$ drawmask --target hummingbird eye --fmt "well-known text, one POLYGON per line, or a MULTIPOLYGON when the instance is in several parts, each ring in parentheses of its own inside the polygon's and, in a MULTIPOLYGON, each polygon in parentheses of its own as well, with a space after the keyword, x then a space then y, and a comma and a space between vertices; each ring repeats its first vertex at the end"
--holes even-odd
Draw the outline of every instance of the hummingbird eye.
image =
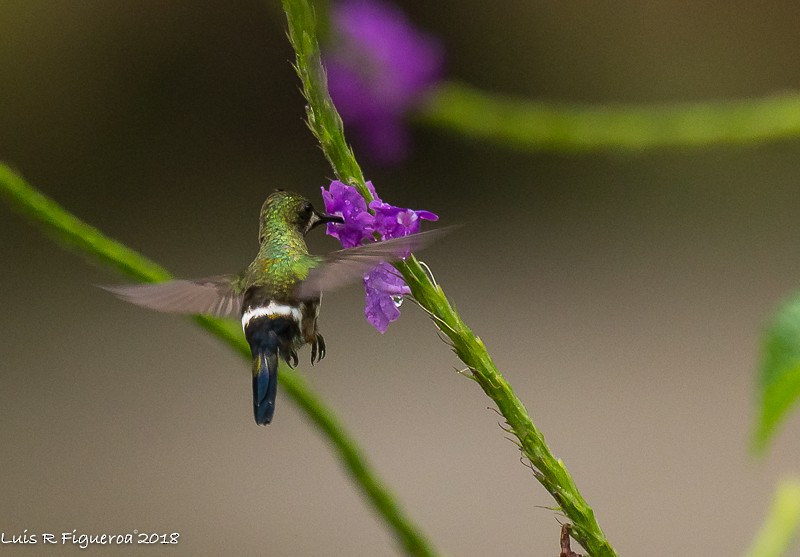
POLYGON ((305 202, 299 211, 305 216, 310 216, 313 211, 313 207, 311 203, 309 202, 305 202))

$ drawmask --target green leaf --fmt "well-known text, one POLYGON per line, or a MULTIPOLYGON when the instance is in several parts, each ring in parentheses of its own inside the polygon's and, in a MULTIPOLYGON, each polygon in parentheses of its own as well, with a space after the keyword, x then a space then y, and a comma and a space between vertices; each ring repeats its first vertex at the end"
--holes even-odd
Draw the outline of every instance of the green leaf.
POLYGON ((781 306, 766 331, 762 346, 761 365, 759 372, 759 416, 753 439, 753 448, 758 452, 762 452, 776 433, 779 426, 800 397, 800 293, 798 293, 781 306))

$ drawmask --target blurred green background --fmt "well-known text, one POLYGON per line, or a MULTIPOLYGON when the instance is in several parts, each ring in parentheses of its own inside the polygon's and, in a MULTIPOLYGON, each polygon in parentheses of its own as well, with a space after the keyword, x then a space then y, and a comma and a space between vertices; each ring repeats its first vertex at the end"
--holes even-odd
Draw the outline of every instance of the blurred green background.
MULTIPOLYGON (((761 326, 777 303, 800 284, 800 140, 746 148, 579 155, 523 154, 433 129, 415 128, 413 155, 402 168, 364 168, 387 202, 435 211, 443 223, 466 225, 422 254, 463 316, 484 341, 558 456, 563 458, 620 555, 741 555, 760 523, 777 479, 800 468, 799 418, 789 419, 768 457, 759 462, 746 452, 754 408, 754 374, 761 326)), ((319 435, 281 394, 274 424, 262 429, 252 423, 248 365, 180 317, 152 313, 121 303, 93 286, 118 280, 58 247, 5 207, 0 205, 0 532, 181 532, 178 547, 94 548, 95 554, 244 555, 399 555, 392 539, 364 504, 319 435)), ((236 271, 255 255, 259 204, 275 186, 297 190, 315 199, 332 174, 307 128, 278 2, 3 0, 0 11, 0 157, 75 214, 187 278, 236 271)), ((443 38, 450 76, 489 90, 557 101, 612 102, 692 101, 758 96, 800 87, 797 2, 505 2, 501 10, 482 1, 403 2, 415 22, 443 38)), ((556 555, 559 528, 550 498, 522 465, 477 386, 453 373, 457 362, 422 313, 408 302, 402 319, 382 337, 363 320, 360 289, 326 296, 320 322, 329 347, 327 360, 304 373, 365 447, 381 475, 440 550, 447 555, 556 555)), ((3 555, 79 554, 77 547, 2 546, 3 555)), ((309 242, 317 253, 337 248, 336 242, 317 233, 309 242)))

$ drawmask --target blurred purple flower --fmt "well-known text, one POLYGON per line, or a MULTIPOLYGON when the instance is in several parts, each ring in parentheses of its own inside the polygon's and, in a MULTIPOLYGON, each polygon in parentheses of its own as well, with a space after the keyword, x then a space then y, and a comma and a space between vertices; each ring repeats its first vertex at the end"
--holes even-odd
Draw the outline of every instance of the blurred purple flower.
POLYGON ((332 5, 331 14, 332 34, 325 55, 329 89, 346 125, 350 126, 368 155, 379 163, 396 163, 404 158, 408 150, 409 135, 403 118, 443 76, 444 50, 437 39, 416 29, 403 12, 396 7, 380 0, 342 0, 332 5))
MULTIPOLYGON (((378 233, 383 240, 401 237, 420 232, 421 220, 438 220, 438 216, 428 211, 418 211, 397 207, 383 202, 378 196, 371 181, 365 183, 375 199, 368 206, 375 214, 370 213, 364 200, 355 188, 338 181, 332 181, 327 191, 323 186, 322 192, 326 213, 343 216, 344 224, 332 223, 327 224, 327 234, 340 240, 343 247, 348 248, 375 241, 374 233, 378 233)), ((389 263, 382 263, 365 275, 363 280, 366 294, 365 317, 379 332, 384 333, 390 323, 400 317, 399 305, 403 296, 409 294, 410 290, 398 272, 389 263)))

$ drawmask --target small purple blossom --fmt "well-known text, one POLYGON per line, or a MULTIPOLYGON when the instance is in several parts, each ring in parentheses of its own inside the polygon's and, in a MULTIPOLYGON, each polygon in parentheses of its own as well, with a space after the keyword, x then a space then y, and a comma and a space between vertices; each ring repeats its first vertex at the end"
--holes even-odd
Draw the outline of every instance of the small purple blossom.
MULTIPOLYGON (((382 240, 402 237, 419 232, 421 227, 421 220, 438 221, 438 216, 428 211, 402 208, 385 203, 379 198, 371 182, 365 182, 375 199, 368 206, 373 212, 369 211, 365 202, 356 189, 339 181, 332 181, 327 191, 321 188, 326 212, 342 216, 344 220, 344 224, 332 223, 327 224, 327 234, 340 240, 343 247, 348 248, 375 241, 374 233, 378 233, 382 240)), ((363 277, 366 294, 365 317, 379 332, 384 333, 391 322, 400 317, 399 302, 404 295, 410 294, 410 290, 398 272, 389 263, 382 263, 363 277)))
POLYGON ((346 125, 350 127, 369 155, 379 163, 397 163, 407 154, 409 139, 404 117, 443 76, 444 58, 443 48, 436 38, 418 30, 398 8, 382 0, 341 0, 333 4, 331 11, 332 34, 325 55, 329 89, 346 125))
MULTIPOLYGON (((362 244, 364 239, 370 238, 374 229, 374 216, 368 212, 366 202, 356 189, 339 181, 332 181, 327 191, 322 187, 322 195, 327 213, 342 216, 345 224, 327 223, 326 233, 340 240, 343 247, 348 248, 362 244)), ((367 185, 374 191, 369 181, 367 185)))
POLYGON ((400 317, 400 313, 398 300, 402 299, 402 296, 410 294, 410 290, 395 268, 387 263, 381 263, 373 270, 364 277, 364 285, 366 294, 365 315, 367 321, 381 333, 385 333, 390 323, 394 321, 400 317))
POLYGON ((375 212, 374 230, 381 235, 382 240, 406 236, 419 232, 421 228, 421 220, 425 220, 434 221, 438 220, 438 216, 433 213, 424 210, 418 211, 398 207, 375 200, 369 204, 369 208, 375 212))

